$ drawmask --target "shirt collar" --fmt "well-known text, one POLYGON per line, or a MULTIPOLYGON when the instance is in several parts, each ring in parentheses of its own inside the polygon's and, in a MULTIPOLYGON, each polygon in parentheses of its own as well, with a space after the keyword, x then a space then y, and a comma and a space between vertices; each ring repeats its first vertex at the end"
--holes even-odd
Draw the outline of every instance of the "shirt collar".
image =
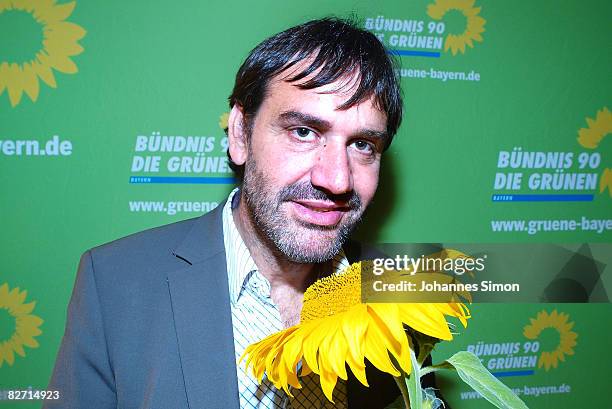
MULTIPOLYGON (((235 188, 230 194, 224 206, 222 216, 224 243, 226 254, 226 260, 228 277, 230 301, 234 305, 240 297, 241 291, 251 273, 258 270, 256 265, 234 222, 232 214, 234 200, 239 200, 239 188, 235 188)), ((333 274, 339 274, 350 265, 342 248, 332 260, 332 268, 333 274)))
POLYGON ((233 305, 238 299, 245 280, 251 271, 257 270, 257 267, 247 247, 239 233, 234 222, 232 214, 232 203, 239 190, 237 187, 230 194, 225 204, 222 215, 224 243, 226 254, 230 301, 233 305))

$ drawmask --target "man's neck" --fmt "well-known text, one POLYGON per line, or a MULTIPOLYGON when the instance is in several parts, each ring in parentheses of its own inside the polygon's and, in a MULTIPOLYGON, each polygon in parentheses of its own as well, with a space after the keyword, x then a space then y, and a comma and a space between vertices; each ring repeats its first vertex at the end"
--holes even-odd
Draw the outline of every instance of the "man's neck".
POLYGON ((283 255, 270 243, 258 233, 260 231, 254 226, 254 221, 248 212, 246 204, 243 197, 240 197, 238 207, 233 209, 232 214, 234 222, 259 271, 269 282, 273 291, 277 288, 290 288, 297 292, 303 293, 308 286, 315 280, 319 269, 317 265, 306 263, 296 263, 289 260, 283 255))

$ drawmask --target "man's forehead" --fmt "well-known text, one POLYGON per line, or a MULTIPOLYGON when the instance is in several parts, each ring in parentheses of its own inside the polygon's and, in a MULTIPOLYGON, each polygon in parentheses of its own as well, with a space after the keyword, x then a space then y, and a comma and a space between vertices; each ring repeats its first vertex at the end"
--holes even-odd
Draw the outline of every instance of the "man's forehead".
MULTIPOLYGON (((372 97, 346 108, 342 106, 354 95, 345 89, 336 90, 338 84, 328 84, 321 87, 310 89, 301 89, 293 83, 286 81, 279 81, 270 88, 264 104, 272 109, 267 112, 280 121, 287 121, 282 114, 296 112, 308 117, 317 118, 322 121, 328 121, 326 127, 330 127, 337 121, 345 122, 349 118, 353 126, 364 126, 383 132, 386 127, 386 114, 375 106, 374 101, 372 97)), ((292 121, 296 120, 297 116, 291 116, 292 121)))
MULTIPOLYGON (((315 61, 315 56, 311 55, 298 61, 292 60, 287 63, 277 74, 271 78, 270 85, 274 83, 278 84, 285 82, 298 87, 320 76, 321 72, 325 67, 325 63, 312 70, 313 71, 298 80, 293 80, 293 78, 303 75, 315 61)), ((332 93, 345 94, 349 97, 356 91, 359 85, 359 80, 360 74, 359 69, 353 69, 339 75, 337 80, 328 83, 320 87, 316 88, 317 92, 326 93, 332 93)))
MULTIPOLYGON (((318 68, 303 78, 293 81, 292 79, 307 69, 310 63, 308 60, 303 60, 288 68, 273 77, 269 82, 267 88, 266 97, 273 95, 280 98, 284 95, 290 97, 294 96, 301 91, 305 94, 316 95, 332 95, 334 100, 334 109, 338 109, 349 100, 355 94, 359 87, 360 83, 360 74, 357 69, 340 76, 337 80, 320 86, 315 88, 305 89, 300 87, 317 76, 322 67, 318 68)), ((386 114, 377 108, 373 94, 372 96, 354 105, 370 105, 378 110, 386 117, 386 114)))

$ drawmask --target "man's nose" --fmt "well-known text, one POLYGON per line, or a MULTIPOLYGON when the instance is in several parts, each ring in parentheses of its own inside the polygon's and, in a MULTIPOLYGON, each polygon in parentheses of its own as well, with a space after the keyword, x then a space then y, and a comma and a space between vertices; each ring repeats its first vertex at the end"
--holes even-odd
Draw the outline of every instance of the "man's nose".
POLYGON ((312 185, 333 194, 344 194, 353 190, 353 179, 347 150, 345 144, 336 144, 328 143, 321 148, 316 162, 311 171, 311 181, 312 185))

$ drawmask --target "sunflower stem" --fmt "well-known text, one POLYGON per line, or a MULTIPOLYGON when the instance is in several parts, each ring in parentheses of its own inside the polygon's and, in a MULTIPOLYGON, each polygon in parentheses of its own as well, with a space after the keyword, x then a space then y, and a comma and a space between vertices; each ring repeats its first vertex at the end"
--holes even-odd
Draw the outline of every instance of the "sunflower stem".
POLYGON ((407 380, 407 386, 409 394, 411 406, 414 409, 422 409, 423 405, 423 393, 421 385, 420 377, 420 365, 417 360, 414 350, 410 348, 411 367, 411 371, 410 375, 407 380))
POLYGON ((402 371, 401 370, 402 375, 399 377, 394 377, 394 381, 395 380, 402 395, 402 396, 406 409, 410 409, 410 402, 409 393, 407 387, 407 374, 406 374, 402 371))
POLYGON ((444 369, 455 370, 455 369, 451 364, 446 361, 436 365, 432 365, 421 369, 421 376, 422 377, 430 373, 438 371, 444 369))

